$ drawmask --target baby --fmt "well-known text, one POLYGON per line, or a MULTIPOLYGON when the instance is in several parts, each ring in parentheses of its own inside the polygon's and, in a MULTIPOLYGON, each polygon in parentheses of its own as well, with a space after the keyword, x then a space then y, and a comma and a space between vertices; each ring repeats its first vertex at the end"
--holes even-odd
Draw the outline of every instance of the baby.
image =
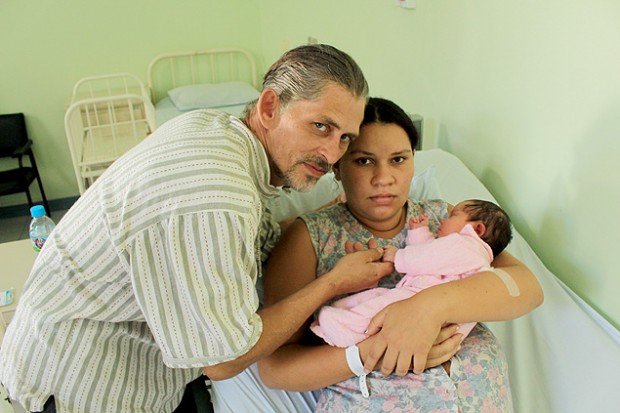
MULTIPOLYGON (((311 330, 331 345, 339 347, 347 347, 357 343, 368 337, 365 332, 372 317, 389 304, 407 298, 428 287, 464 278, 490 266, 492 261, 509 243, 512 238, 511 224, 508 215, 498 206, 491 202, 479 200, 466 200, 456 205, 450 213, 449 217, 441 221, 436 238, 428 228, 428 217, 424 215, 410 218, 405 248, 401 249, 391 246, 385 247, 383 260, 393 262, 397 271, 406 274, 393 289, 379 287, 348 296, 322 308, 317 319, 311 326, 311 330)), ((466 336, 476 323, 460 324, 459 332, 466 336)))

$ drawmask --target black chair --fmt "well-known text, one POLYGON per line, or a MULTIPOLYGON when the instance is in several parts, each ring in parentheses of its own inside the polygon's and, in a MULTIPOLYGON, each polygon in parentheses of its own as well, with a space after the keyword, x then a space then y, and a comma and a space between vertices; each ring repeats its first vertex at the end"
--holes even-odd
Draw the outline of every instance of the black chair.
POLYGON ((30 208, 34 205, 29 188, 35 179, 37 180, 42 198, 43 204, 48 215, 51 216, 51 212, 45 195, 41 179, 32 149, 33 142, 28 137, 26 127, 24 113, 16 113, 14 114, 4 114, 0 115, 0 158, 12 158, 17 161, 17 168, 9 169, 14 161, 3 161, 1 165, 3 165, 5 170, 0 170, 0 196, 24 192, 26 193, 30 208), (23 159, 27 155, 29 159, 29 166, 24 164, 23 159))

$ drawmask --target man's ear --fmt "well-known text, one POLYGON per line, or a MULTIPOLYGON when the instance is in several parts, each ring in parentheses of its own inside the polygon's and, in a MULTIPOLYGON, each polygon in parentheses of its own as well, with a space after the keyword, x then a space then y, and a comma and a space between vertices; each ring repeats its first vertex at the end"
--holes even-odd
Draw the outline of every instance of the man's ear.
POLYGON ((265 88, 261 93, 256 105, 256 111, 259 120, 262 126, 267 129, 272 129, 277 125, 279 118, 279 97, 273 89, 265 88))
POLYGON ((486 230, 486 227, 484 223, 480 221, 477 221, 471 224, 474 230, 479 237, 481 237, 485 234, 486 230))

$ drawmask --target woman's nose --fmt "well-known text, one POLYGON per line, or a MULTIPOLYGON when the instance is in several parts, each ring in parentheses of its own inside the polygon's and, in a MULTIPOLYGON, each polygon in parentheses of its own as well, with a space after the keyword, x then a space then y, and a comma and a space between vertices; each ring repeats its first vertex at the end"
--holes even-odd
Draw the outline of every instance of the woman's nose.
POLYGON ((393 174, 391 174, 390 170, 387 166, 377 165, 375 169, 375 175, 374 173, 373 183, 379 185, 386 185, 390 184, 394 182, 394 178, 393 174))

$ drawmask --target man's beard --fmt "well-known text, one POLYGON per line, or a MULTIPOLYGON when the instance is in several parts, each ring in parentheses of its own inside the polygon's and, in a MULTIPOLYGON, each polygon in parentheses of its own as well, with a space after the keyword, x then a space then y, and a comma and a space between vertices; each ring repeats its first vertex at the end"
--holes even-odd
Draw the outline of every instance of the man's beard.
POLYGON ((298 159, 287 171, 283 172, 277 167, 274 168, 274 173, 283 183, 283 188, 290 188, 302 192, 310 191, 316 184, 321 177, 305 174, 299 170, 305 166, 303 164, 308 163, 312 164, 324 170, 326 173, 330 171, 332 166, 322 158, 310 157, 303 157, 305 158, 298 159))

